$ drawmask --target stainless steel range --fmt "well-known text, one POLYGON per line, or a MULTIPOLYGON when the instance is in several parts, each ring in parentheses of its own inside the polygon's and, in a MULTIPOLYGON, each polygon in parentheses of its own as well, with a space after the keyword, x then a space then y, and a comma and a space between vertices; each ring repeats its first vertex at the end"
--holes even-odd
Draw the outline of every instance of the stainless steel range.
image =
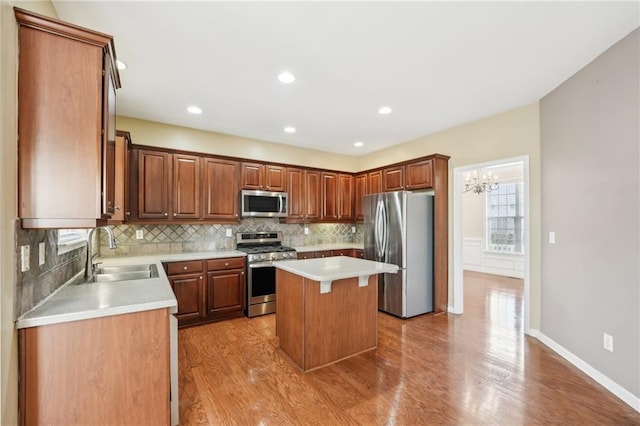
POLYGON ((248 268, 247 281, 247 316, 252 317, 276 312, 276 286, 275 269, 273 262, 281 260, 296 259, 297 255, 294 248, 282 246, 282 232, 255 232, 253 233, 236 233, 236 240, 237 250, 247 253, 247 264, 248 268))

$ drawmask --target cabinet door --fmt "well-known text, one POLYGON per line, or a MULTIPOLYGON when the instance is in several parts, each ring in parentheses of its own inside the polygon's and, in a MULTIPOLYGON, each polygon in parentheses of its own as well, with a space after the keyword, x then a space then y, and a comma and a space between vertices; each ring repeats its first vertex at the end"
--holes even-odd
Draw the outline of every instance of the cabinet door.
POLYGON ((352 253, 352 257, 360 258, 364 259, 364 250, 358 249, 353 249, 352 253))
POLYGON ((382 192, 382 170, 378 170, 373 172, 368 173, 367 191, 367 195, 370 194, 376 194, 382 192))
POLYGON ((297 255, 297 259, 312 259, 316 257, 315 254, 317 252, 310 251, 312 252, 298 252, 297 255))
POLYGON ((320 221, 322 209, 322 193, 321 172, 306 170, 305 174, 306 210, 305 209, 306 222, 315 222, 320 221))
POLYGON ((355 176, 355 208, 354 215, 355 221, 362 222, 364 221, 364 198, 367 193, 367 173, 355 176))
POLYGON ((213 158, 204 158, 204 219, 212 219, 224 221, 238 221, 239 210, 238 201, 238 180, 240 167, 238 162, 213 158))
POLYGON ((116 146, 116 87, 108 53, 107 57, 104 61, 103 118, 103 144, 102 165, 103 169, 102 188, 102 214, 108 217, 112 217, 115 212, 116 146))
POLYGON ((129 139, 127 133, 120 133, 120 131, 116 137, 115 152, 115 181, 114 188, 115 198, 114 213, 109 221, 117 222, 119 223, 125 220, 125 204, 128 181, 126 177, 128 165, 127 160, 128 157, 127 152, 129 139))
POLYGON ((397 166, 383 169, 382 183, 383 181, 383 192, 395 191, 404 190, 404 166, 397 166))
POLYGON ((417 189, 432 188, 433 161, 430 159, 408 164, 405 167, 406 189, 410 190, 417 189))
POLYGON ((352 250, 350 249, 343 249, 341 250, 331 250, 331 256, 347 256, 352 257, 352 250))
POLYGON ((169 205, 171 163, 171 154, 161 152, 140 150, 138 154, 138 217, 141 219, 168 219, 170 203, 169 205))
POLYGON ((333 257, 333 252, 330 250, 326 250, 322 251, 318 251, 314 252, 314 257, 317 258, 333 257))
POLYGON ((304 221, 305 215, 305 210, 306 198, 304 170, 296 168, 287 168, 287 179, 289 211, 286 220, 289 223, 300 223, 304 221))
POLYGON ((270 191, 280 191, 285 192, 287 189, 287 168, 285 167, 270 165, 264 165, 264 189, 270 191))
POLYGON ((339 182, 338 189, 338 219, 342 221, 354 221, 354 178, 352 175, 342 174, 338 174, 338 181, 339 182))
POLYGON ((194 321, 198 321, 206 316, 205 301, 205 289, 204 276, 201 274, 190 274, 192 275, 170 276, 169 279, 177 301, 178 307, 178 311, 176 317, 181 325, 194 321))
POLYGON ((201 184, 200 157, 190 155, 178 154, 173 154, 172 193, 173 204, 172 215, 173 219, 199 219, 201 216, 201 209, 200 205, 201 195, 201 184))
POLYGON ((338 220, 338 176, 336 173, 328 172, 321 172, 322 186, 322 212, 321 221, 334 221, 338 220))
POLYGON ((208 299, 207 308, 209 314, 216 313, 223 311, 240 311, 244 310, 245 304, 245 279, 243 270, 236 269, 230 270, 208 272, 208 299))
POLYGON ((258 190, 263 190, 264 180, 263 176, 264 172, 264 165, 257 163, 242 162, 241 180, 241 189, 258 190))

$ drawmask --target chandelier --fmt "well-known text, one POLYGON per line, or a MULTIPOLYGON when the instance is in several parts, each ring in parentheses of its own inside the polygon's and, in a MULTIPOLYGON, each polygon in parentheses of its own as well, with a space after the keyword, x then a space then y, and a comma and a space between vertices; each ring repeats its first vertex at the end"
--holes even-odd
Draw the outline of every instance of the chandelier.
POLYGON ((486 174, 481 171, 483 170, 478 170, 466 174, 465 182, 463 192, 465 193, 471 191, 476 194, 480 194, 483 192, 490 192, 499 188, 497 181, 498 175, 492 175, 491 171, 488 171, 486 174))

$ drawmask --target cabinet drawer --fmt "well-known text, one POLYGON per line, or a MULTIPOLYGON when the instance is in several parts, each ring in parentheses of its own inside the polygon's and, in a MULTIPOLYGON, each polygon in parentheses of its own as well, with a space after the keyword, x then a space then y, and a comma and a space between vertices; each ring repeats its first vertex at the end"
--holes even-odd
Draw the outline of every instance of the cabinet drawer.
POLYGON ((237 257, 235 258, 226 258, 207 260, 207 271, 230 269, 239 269, 244 268, 244 257, 237 257))
POLYGON ((176 275, 188 273, 203 272, 203 261, 187 261, 185 262, 175 262, 167 264, 167 275, 176 275))
POLYGON ((322 258, 334 256, 333 255, 331 250, 325 250, 323 251, 319 251, 315 252, 315 257, 318 258, 322 258))
POLYGON ((315 252, 311 251, 312 252, 298 252, 297 255, 297 259, 311 259, 315 257, 315 252))
POLYGON ((332 256, 352 256, 352 250, 350 249, 343 249, 341 250, 332 250, 331 253, 332 256))

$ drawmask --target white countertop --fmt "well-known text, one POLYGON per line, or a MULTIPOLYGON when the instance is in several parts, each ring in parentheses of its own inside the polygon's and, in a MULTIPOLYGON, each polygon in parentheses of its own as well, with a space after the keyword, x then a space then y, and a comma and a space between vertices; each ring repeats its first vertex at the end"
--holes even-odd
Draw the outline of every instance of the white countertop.
POLYGON ((371 275, 383 273, 395 273, 400 269, 395 265, 345 256, 337 256, 331 257, 297 260, 285 260, 272 263, 275 267, 309 279, 330 285, 331 281, 342 279, 358 277, 367 277, 371 275))
POLYGON ((172 313, 177 312, 177 302, 161 262, 169 262, 246 256, 246 254, 238 251, 214 251, 209 252, 170 254, 159 254, 147 256, 100 258, 101 266, 113 266, 143 264, 156 264, 159 276, 156 278, 115 282, 79 284, 67 283, 35 307, 21 316, 16 323, 16 328, 25 328, 130 313, 163 308, 169 308, 172 313))
POLYGON ((310 245, 304 246, 293 246, 297 252, 304 252, 319 251, 330 250, 353 249, 363 249, 363 243, 333 243, 329 244, 310 245))

